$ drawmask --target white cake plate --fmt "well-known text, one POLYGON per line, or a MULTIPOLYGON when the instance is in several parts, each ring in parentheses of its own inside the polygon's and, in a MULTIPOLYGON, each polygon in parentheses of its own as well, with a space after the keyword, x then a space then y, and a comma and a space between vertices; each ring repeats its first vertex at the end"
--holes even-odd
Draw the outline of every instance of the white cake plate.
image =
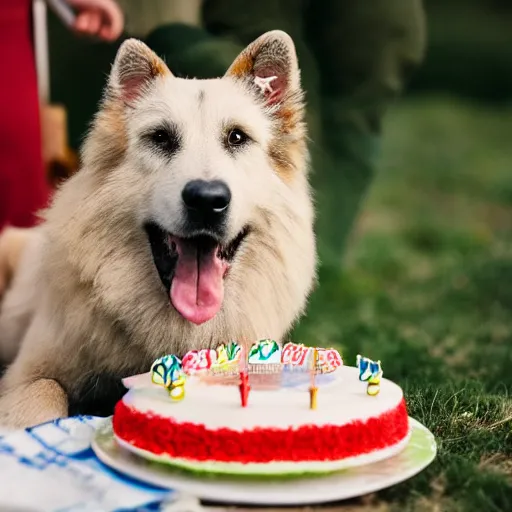
POLYGON ((170 466, 151 462, 135 455, 119 446, 113 435, 111 419, 107 419, 97 430, 92 447, 98 458, 105 464, 113 469, 144 482, 166 488, 172 489, 210 501, 234 504, 267 505, 305 505, 344 500, 377 491, 401 482, 417 474, 432 462, 436 454, 436 445, 433 434, 418 421, 410 418, 412 433, 410 440, 405 449, 392 457, 382 461, 321 476, 284 479, 252 479, 248 477, 214 476, 197 475, 174 469, 170 466))

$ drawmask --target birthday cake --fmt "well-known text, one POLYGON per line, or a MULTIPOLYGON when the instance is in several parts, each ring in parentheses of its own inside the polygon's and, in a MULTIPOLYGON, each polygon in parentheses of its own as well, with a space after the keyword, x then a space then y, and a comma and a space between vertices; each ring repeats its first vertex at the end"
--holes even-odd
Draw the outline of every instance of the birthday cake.
POLYGON ((282 346, 271 340, 261 340, 246 352, 235 342, 214 350, 191 351, 182 360, 171 354, 156 360, 149 373, 124 379, 128 392, 116 406, 113 421, 113 428, 117 443, 141 457, 191 470, 217 473, 263 475, 289 475, 309 473, 325 473, 374 462, 393 456, 407 446, 410 434, 408 414, 401 387, 382 377, 381 364, 358 355, 356 368, 345 366, 337 350, 308 347, 291 343, 282 346))

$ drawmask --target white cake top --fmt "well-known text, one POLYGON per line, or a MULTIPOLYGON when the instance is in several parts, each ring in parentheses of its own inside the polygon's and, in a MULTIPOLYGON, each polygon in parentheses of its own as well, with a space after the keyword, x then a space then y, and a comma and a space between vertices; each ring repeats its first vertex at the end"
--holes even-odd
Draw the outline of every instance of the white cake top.
POLYGON ((242 407, 238 386, 211 385, 201 382, 196 378, 188 378, 185 387, 185 398, 181 401, 172 401, 164 388, 151 384, 150 373, 125 379, 125 385, 131 388, 123 398, 125 404, 144 413, 152 413, 162 417, 169 417, 180 423, 187 422, 203 425, 210 429, 228 428, 232 430, 249 430, 257 427, 284 429, 309 425, 323 426, 330 425, 340 426, 359 420, 366 420, 380 415, 397 407, 403 399, 401 387, 386 379, 381 379, 380 392, 377 396, 369 396, 366 391, 368 383, 359 381, 357 368, 344 366, 336 370, 334 381, 318 388, 317 407, 314 411, 309 408, 308 385, 292 388, 283 388, 272 390, 250 390, 247 407, 242 407))

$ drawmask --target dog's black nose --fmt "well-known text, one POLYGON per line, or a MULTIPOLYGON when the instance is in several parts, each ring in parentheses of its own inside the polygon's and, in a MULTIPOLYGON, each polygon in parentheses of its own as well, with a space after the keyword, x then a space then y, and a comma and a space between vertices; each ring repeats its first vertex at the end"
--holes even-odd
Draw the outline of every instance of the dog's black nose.
POLYGON ((187 183, 182 192, 182 197, 185 204, 190 210, 194 210, 204 215, 217 214, 224 212, 228 207, 231 200, 231 193, 226 183, 219 180, 209 181, 199 180, 195 180, 187 183))

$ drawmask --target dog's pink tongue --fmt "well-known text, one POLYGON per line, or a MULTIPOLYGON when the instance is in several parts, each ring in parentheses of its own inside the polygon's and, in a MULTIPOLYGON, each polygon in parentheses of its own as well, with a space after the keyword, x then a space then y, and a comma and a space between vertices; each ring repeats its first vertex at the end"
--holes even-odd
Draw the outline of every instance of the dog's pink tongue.
POLYGON ((206 252, 198 252, 197 247, 183 240, 176 241, 178 258, 170 292, 171 302, 178 312, 187 320, 195 324, 201 324, 213 318, 221 308, 224 292, 223 278, 226 270, 226 264, 216 254, 216 248, 206 252))

